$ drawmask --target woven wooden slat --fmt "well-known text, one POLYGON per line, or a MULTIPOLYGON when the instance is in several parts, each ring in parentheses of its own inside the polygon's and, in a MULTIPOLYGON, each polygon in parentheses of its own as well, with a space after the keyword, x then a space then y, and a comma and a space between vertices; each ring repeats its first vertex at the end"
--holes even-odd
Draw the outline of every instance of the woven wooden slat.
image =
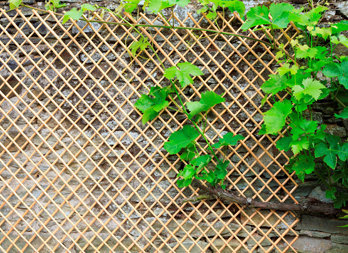
MULTIPOLYGON (((284 167, 289 157, 275 148, 276 139, 270 136, 258 136, 262 121, 261 101, 264 96, 259 87, 274 70, 277 63, 271 48, 249 39, 200 31, 137 27, 148 38, 156 53, 149 49, 130 56, 129 45, 140 37, 135 28, 115 24, 76 22, 62 24, 61 17, 52 13, 40 14, 35 10, 30 13, 19 11, 6 12, 1 10, 0 31, 0 249, 6 252, 224 252, 288 252, 295 251, 291 246, 298 236, 293 228, 298 221, 293 213, 249 209, 235 204, 209 200, 189 202, 183 200, 198 196, 198 189, 190 187, 183 189, 176 187, 176 175, 182 166, 179 157, 167 154, 162 146, 171 133, 187 122, 178 112, 166 110, 152 122, 142 126, 141 115, 134 107, 135 101, 152 86, 168 84, 163 75, 163 66, 169 67, 181 62, 189 61, 201 68, 205 75, 195 78, 194 84, 179 92, 186 100, 197 100, 202 92, 211 90, 224 95, 226 102, 214 108, 207 116, 208 120, 206 131, 209 140, 215 141, 228 131, 247 137, 235 147, 222 150, 231 163, 226 181, 228 189, 261 201, 297 202, 292 194, 298 185, 284 167)), ((265 40, 272 35, 255 32, 241 32, 240 27, 243 22, 238 16, 224 16, 220 13, 215 21, 189 14, 184 17, 170 16, 166 17, 140 14, 136 17, 126 16, 127 22, 133 23, 189 26, 239 33, 265 40)), ((277 42, 288 46, 287 37, 295 35, 290 26, 277 38, 277 42)), ((124 22, 109 14, 103 21, 124 22)), ((204 142, 199 142, 203 151, 207 148, 204 142)), ((96 13, 94 20, 103 20, 96 13)), ((268 101, 264 107, 272 105, 268 101)))

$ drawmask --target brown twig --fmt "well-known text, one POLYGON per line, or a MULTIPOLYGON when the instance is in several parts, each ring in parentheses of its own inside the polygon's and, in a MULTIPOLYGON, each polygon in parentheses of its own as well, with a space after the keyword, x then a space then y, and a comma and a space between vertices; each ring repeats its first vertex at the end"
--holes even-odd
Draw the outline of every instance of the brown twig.
POLYGON ((284 211, 292 211, 297 212, 301 214, 307 214, 317 216, 325 216, 336 217, 340 212, 340 210, 334 208, 332 204, 325 203, 321 202, 317 202, 307 201, 304 203, 297 204, 287 203, 263 202, 254 200, 250 198, 239 196, 229 191, 219 188, 211 187, 207 187, 197 180, 193 180, 192 185, 195 187, 199 188, 204 192, 212 196, 225 202, 231 203, 232 202, 244 206, 252 207, 256 208, 273 210, 284 211))

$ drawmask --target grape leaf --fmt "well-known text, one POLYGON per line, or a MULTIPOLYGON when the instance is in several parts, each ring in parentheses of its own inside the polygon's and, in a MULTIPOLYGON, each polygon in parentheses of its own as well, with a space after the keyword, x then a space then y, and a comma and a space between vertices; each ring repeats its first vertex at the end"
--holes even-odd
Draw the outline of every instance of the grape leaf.
POLYGON ((340 160, 345 161, 348 159, 348 142, 345 143, 341 146, 340 146, 337 154, 340 160))
POLYGON ((18 8, 22 3, 22 0, 9 0, 9 5, 11 10, 18 8))
POLYGON ((194 159, 189 163, 192 164, 192 165, 197 167, 197 170, 199 170, 206 166, 211 160, 211 156, 209 155, 202 155, 204 156, 200 156, 194 159))
POLYGON ((318 126, 318 122, 304 119, 298 117, 298 114, 294 114, 296 115, 294 116, 291 115, 291 120, 290 127, 292 128, 291 131, 292 136, 293 134, 293 139, 301 138, 299 137, 301 136, 307 135, 311 134, 314 134, 318 126))
POLYGON ((339 22, 331 25, 332 33, 333 34, 338 34, 343 31, 347 31, 348 29, 348 20, 342 20, 339 22))
POLYGON ((247 30, 252 27, 259 25, 271 24, 271 22, 268 16, 269 15, 269 11, 267 7, 265 6, 258 6, 251 8, 247 14, 247 20, 241 27, 243 31, 247 30))
POLYGON ((187 102, 186 105, 188 109, 190 112, 189 117, 191 118, 201 112, 209 110, 211 108, 216 105, 220 103, 225 102, 225 99, 221 96, 212 91, 207 91, 203 93, 199 102, 187 102))
POLYGON ((276 144, 276 147, 280 150, 288 151, 291 147, 292 137, 290 136, 286 136, 288 137, 284 137, 278 140, 276 144))
POLYGON ((322 16, 321 13, 329 8, 322 6, 318 6, 305 13, 302 13, 302 9, 295 9, 290 13, 289 17, 290 21, 292 21, 298 26, 303 27, 301 28, 311 27, 315 26, 318 22, 322 16))
POLYGON ((324 161, 330 168, 335 169, 337 162, 336 152, 328 147, 325 143, 320 143, 316 145, 315 150, 315 157, 320 157, 324 156, 324 161))
POLYGON ((169 6, 175 5, 176 4, 181 7, 183 7, 187 6, 190 2, 190 0, 169 0, 168 2, 169 6))
POLYGON ((95 11, 97 9, 94 5, 88 4, 83 4, 81 5, 81 9, 84 13, 84 11, 95 11))
POLYGON ((294 171, 300 180, 303 182, 306 174, 310 174, 314 171, 315 165, 314 158, 313 156, 309 156, 302 154, 301 154, 292 159, 291 161, 289 165, 290 166, 287 166, 291 172, 294 171))
POLYGON ((64 15, 62 22, 63 24, 67 22, 69 19, 78 20, 82 17, 83 13, 83 11, 82 10, 78 10, 75 8, 70 9, 72 10, 67 11, 64 15))
POLYGON ((235 11, 241 16, 239 17, 243 17, 245 12, 245 6, 243 2, 241 1, 234 0, 228 1, 224 0, 219 2, 219 6, 226 8, 226 7, 233 13, 235 11))
POLYGON ((45 6, 46 10, 50 10, 54 11, 55 10, 66 6, 66 4, 62 4, 61 5, 60 0, 50 0, 46 2, 45 6))
POLYGON ((184 187, 190 185, 194 176, 199 178, 198 174, 200 170, 208 164, 211 160, 211 156, 209 155, 204 155, 196 158, 191 161, 190 164, 186 165, 183 170, 179 173, 178 173, 177 177, 183 177, 183 179, 177 182, 179 187, 184 187))
POLYGON ((318 49, 315 47, 308 47, 308 45, 297 45, 296 48, 296 57, 301 59, 306 58, 314 58, 316 57, 318 53, 318 49))
POLYGON ((161 110, 168 106, 169 103, 170 102, 166 101, 167 96, 171 91, 170 87, 161 88, 157 86, 155 87, 151 87, 150 91, 148 95, 144 94, 143 93, 139 99, 138 99, 134 105, 139 110, 143 113, 142 122, 144 124, 145 124, 150 120, 154 119, 158 114, 161 110))
POLYGON ((282 65, 284 66, 279 67, 278 70, 279 75, 284 75, 289 72, 293 75, 295 75, 297 72, 299 68, 298 66, 294 65, 290 66, 290 64, 289 63, 285 63, 285 64, 282 65))
POLYGON ((123 7, 125 11, 125 12, 130 13, 132 13, 138 6, 141 0, 128 0, 124 2, 122 2, 123 7))
POLYGON ((318 100, 322 92, 322 88, 323 89, 327 88, 320 82, 311 78, 308 78, 303 81, 302 86, 299 85, 295 85, 292 89, 293 89, 293 94, 297 100, 300 100, 306 96, 304 95, 308 95, 312 97, 316 100, 318 100))
POLYGON ((345 46, 346 47, 348 47, 348 38, 342 34, 341 33, 338 37, 336 36, 331 36, 331 42, 335 44, 341 44, 345 46))
POLYGON ((323 72, 324 75, 331 78, 332 77, 336 77, 340 76, 342 72, 341 67, 338 63, 334 63, 332 62, 328 64, 324 67, 323 72))
POLYGON ((276 28, 286 28, 288 25, 290 21, 289 18, 290 13, 292 12, 294 8, 291 4, 287 3, 283 3, 277 4, 272 3, 270 7, 270 13, 272 17, 272 23, 275 29, 276 28))
POLYGON ((287 77, 283 75, 284 76, 278 75, 272 75, 274 74, 270 75, 268 80, 262 84, 261 89, 266 93, 270 93, 273 95, 274 95, 280 91, 281 91, 287 88, 287 81, 288 81, 287 77))
POLYGON ((196 76, 203 75, 203 72, 196 66, 191 63, 187 62, 183 62, 185 63, 179 63, 177 64, 178 68, 174 66, 169 68, 165 70, 164 76, 168 79, 170 80, 176 77, 179 81, 182 87, 183 88, 192 83, 193 83, 193 80, 191 76, 196 76))
POLYGON ((220 138, 218 143, 216 143, 212 146, 215 148, 219 148, 223 146, 233 145, 231 146, 237 145, 238 141, 245 139, 244 138, 242 135, 237 135, 233 136, 233 133, 229 132, 222 137, 224 138, 220 138))
POLYGON ((189 164, 185 166, 183 170, 179 173, 178 174, 177 176, 179 177, 183 177, 184 180, 191 179, 192 179, 195 174, 196 174, 196 170, 194 166, 190 164, 189 164))
POLYGON ((299 153, 303 150, 308 150, 309 146, 309 141, 307 137, 300 137, 296 139, 294 139, 292 140, 291 145, 291 149, 294 154, 295 155, 299 153))
POLYGON ((264 117, 265 131, 266 134, 275 134, 279 131, 284 127, 286 118, 291 112, 292 107, 293 107, 290 101, 288 100, 283 100, 285 101, 280 101, 275 103, 271 109, 264 113, 264 117))
POLYGON ((197 177, 198 179, 205 180, 209 183, 214 186, 215 184, 216 186, 216 177, 213 171, 211 169, 209 172, 205 171, 202 172, 202 177, 197 177))
POLYGON ((145 37, 145 40, 142 36, 139 41, 133 41, 129 48, 131 50, 131 54, 134 56, 135 56, 137 51, 139 50, 142 51, 146 49, 149 45, 149 43, 145 37))
POLYGON ((322 37, 325 41, 332 33, 332 31, 331 27, 327 28, 325 28, 315 27, 315 29, 309 32, 314 36, 322 37))
POLYGON ((338 118, 347 119, 348 117, 348 107, 345 107, 340 114, 335 114, 335 117, 338 118))
POLYGON ((341 74, 342 75, 338 76, 338 79, 340 83, 341 84, 346 88, 344 89, 348 89, 348 60, 346 60, 341 63, 341 74))
POLYGON ((186 147, 199 136, 199 132, 196 129, 189 125, 185 125, 182 129, 172 133, 169 138, 169 142, 168 140, 164 145, 164 149, 170 154, 175 154, 179 153, 181 149, 186 147))
POLYGON ((156 14, 161 10, 162 2, 162 0, 148 0, 148 11, 149 11, 156 14))
POLYGON ((179 188, 183 188, 189 186, 192 182, 192 177, 191 179, 187 179, 187 180, 182 179, 177 181, 177 184, 179 188))
POLYGON ((180 156, 181 159, 186 161, 190 161, 194 158, 196 154, 195 153, 195 148, 194 143, 189 144, 186 148, 185 148, 183 153, 180 156))
POLYGON ((230 163, 226 160, 227 161, 223 162, 220 160, 217 165, 214 172, 215 175, 218 180, 222 180, 226 177, 227 173, 227 168, 229 164, 230 163))

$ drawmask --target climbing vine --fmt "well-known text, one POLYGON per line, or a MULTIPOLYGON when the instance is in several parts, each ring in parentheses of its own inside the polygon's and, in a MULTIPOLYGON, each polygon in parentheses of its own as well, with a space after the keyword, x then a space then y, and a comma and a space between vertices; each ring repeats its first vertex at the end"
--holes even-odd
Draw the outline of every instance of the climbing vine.
MULTIPOLYGON (((197 13, 205 13, 207 18, 214 20, 219 9, 237 12, 245 21, 241 28, 245 31, 251 29, 260 29, 266 32, 270 42, 256 40, 273 48, 276 54, 279 66, 275 74, 271 74, 261 87, 265 95, 262 104, 273 103, 272 107, 264 113, 264 122, 259 134, 281 136, 275 145, 278 149, 291 154, 290 163, 285 167, 291 172, 295 172, 299 179, 304 181, 308 175, 315 175, 322 184, 326 186, 326 196, 335 201, 335 207, 339 208, 345 205, 348 198, 348 143, 343 139, 328 132, 325 125, 313 119, 313 104, 321 100, 335 100, 339 109, 331 116, 340 119, 348 119, 348 92, 348 56, 337 54, 335 49, 339 46, 348 47, 348 40, 344 33, 348 30, 348 20, 333 24, 322 25, 320 22, 327 7, 321 6, 297 9, 289 3, 283 3, 252 7, 244 17, 245 7, 242 1, 232 0, 199 0, 201 7, 197 13), (290 24, 298 31, 294 39, 286 36, 288 42, 280 45, 275 36, 290 24)), ((142 114, 143 125, 153 120, 165 109, 175 111, 184 115, 188 123, 170 135, 169 139, 164 144, 164 148, 170 155, 178 154, 186 165, 178 174, 178 187, 186 187, 196 180, 206 181, 212 186, 220 185, 225 190, 224 180, 227 174, 228 161, 217 152, 222 146, 233 146, 245 138, 240 135, 235 135, 231 132, 226 134, 216 143, 211 143, 204 132, 207 122, 206 113, 215 106, 225 102, 223 96, 212 91, 206 91, 200 95, 200 100, 193 102, 185 100, 179 91, 194 82, 192 78, 204 74, 198 67, 188 62, 183 62, 169 68, 163 68, 164 77, 168 79, 169 85, 160 84, 151 88, 148 94, 142 94, 134 105, 142 114), (200 144, 199 139, 204 139, 205 147, 200 144)), ((115 11, 96 5, 84 4, 79 8, 74 8, 64 13, 63 24, 70 19, 97 22, 86 18, 86 12, 100 11, 112 12, 122 19, 124 25, 132 26, 142 37, 132 43, 129 48, 130 54, 134 55, 138 52, 149 48, 156 53, 149 39, 138 30, 138 26, 147 27, 147 25, 130 24, 122 15, 123 11, 130 13, 135 12, 140 5, 140 0, 123 1, 115 11)), ((141 8, 151 13, 159 13, 163 10, 177 6, 184 7, 190 4, 190 0, 145 0, 141 8)), ((58 0, 48 0, 45 6, 47 10, 56 10, 66 6, 58 0)), ((21 6, 30 7, 22 4, 22 0, 9 0, 10 8, 14 9, 21 6)), ((171 29, 209 30, 204 29, 168 26, 154 26, 171 29)), ((243 35, 210 30, 208 31, 257 40, 243 35)))

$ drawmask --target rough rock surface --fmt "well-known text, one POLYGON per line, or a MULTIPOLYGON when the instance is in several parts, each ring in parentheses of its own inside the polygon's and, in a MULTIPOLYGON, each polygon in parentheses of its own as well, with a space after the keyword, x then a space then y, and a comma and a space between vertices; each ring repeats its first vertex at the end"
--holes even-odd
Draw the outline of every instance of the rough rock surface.
MULTIPOLYGON (((3 69, 0 73, 3 78, 7 78, 23 101, 16 96, 6 86, 2 86, 1 94, 8 94, 6 99, 0 96, 1 118, 7 113, 6 120, 1 120, 1 179, 0 184, 1 194, 6 197, 17 187, 16 192, 20 198, 27 193, 34 181, 40 179, 41 185, 32 189, 24 204, 19 202, 16 196, 10 199, 16 207, 16 213, 8 216, 8 223, 0 222, 1 231, 10 231, 9 223, 19 222, 16 227, 23 230, 27 228, 25 236, 30 236, 31 232, 42 225, 35 221, 36 217, 45 220, 52 219, 39 234, 53 244, 66 234, 56 234, 57 238, 49 239, 49 232, 62 226, 69 236, 64 239, 66 246, 81 235, 71 230, 71 223, 63 223, 67 216, 81 231, 85 231, 85 238, 90 238, 95 234, 89 231, 98 228, 98 223, 89 227, 76 213, 84 214, 90 206, 94 213, 100 213, 100 223, 107 224, 107 229, 98 234, 98 240, 108 237, 108 233, 116 229, 128 215, 131 223, 124 225, 134 238, 140 238, 138 245, 133 245, 132 252, 141 252, 141 246, 147 243, 137 230, 132 231, 132 225, 136 223, 147 233, 148 237, 154 236, 154 231, 160 231, 169 217, 163 217, 164 210, 170 203, 168 196, 174 197, 179 194, 177 189, 171 185, 177 173, 165 162, 161 169, 169 171, 166 178, 161 178, 163 173, 153 163, 147 167, 148 174, 139 175, 142 179, 147 178, 141 185, 135 177, 130 187, 125 187, 125 180, 130 180, 151 154, 153 161, 159 161, 163 158, 154 148, 148 145, 150 138, 154 137, 153 142, 159 144, 163 142, 150 127, 146 131, 146 137, 140 134, 141 125, 133 128, 131 120, 139 119, 131 104, 125 102, 125 96, 133 102, 137 97, 132 89, 125 86, 125 80, 118 79, 116 88, 110 86, 110 82, 117 77, 117 68, 123 68, 131 59, 122 46, 118 45, 111 49, 102 43, 99 52, 86 44, 85 50, 88 54, 80 53, 77 57, 93 74, 94 78, 102 78, 101 72, 93 68, 93 64, 100 61, 102 53, 107 52, 107 61, 116 62, 115 71, 110 71, 100 84, 107 92, 108 96, 102 95, 100 89, 93 89, 95 82, 92 77, 85 78, 86 73, 82 71, 71 77, 68 85, 63 82, 63 73, 56 73, 45 63, 47 77, 41 76, 40 83, 41 87, 32 86, 30 78, 23 78, 23 87, 18 85, 18 80, 11 76, 11 70, 17 70, 18 64, 13 59, 7 62, 8 70, 3 69), (142 197, 146 197, 146 203, 155 203, 159 198, 161 205, 154 205, 152 212, 142 209, 142 197), (26 178, 24 187, 19 187, 16 181, 7 182, 15 173, 18 178, 26 178), (120 175, 110 167, 111 162, 121 171, 127 167, 133 169, 120 175), (54 181, 59 190, 60 196, 53 197, 58 190, 48 186, 48 181, 54 181), (112 98, 118 103, 110 103, 107 108, 97 101, 98 96, 105 105, 112 98), (123 206, 109 222, 108 215, 118 210, 119 206, 123 206), (164 219, 162 223, 154 222, 155 214, 164 219), (85 178, 83 185, 79 185, 75 177, 85 178), (125 197, 131 196, 131 204, 124 205, 125 197), (86 81, 87 87, 78 86, 81 79, 86 81), (116 61, 118 55, 124 52, 122 61, 116 61), (24 111, 25 104, 30 104, 31 110, 24 111), (17 144, 10 145, 10 138, 14 138, 17 144), (8 119, 16 119, 15 128, 8 119), (62 200, 72 195, 68 204, 62 200), (130 150, 132 156, 125 154, 126 147, 130 150), (61 206, 62 212, 55 212, 57 206, 61 206), (49 97, 55 97, 54 102, 49 102, 49 97), (152 194, 147 194, 150 188, 154 188, 152 194), (31 145, 21 146, 29 140, 31 145), (93 192, 93 196, 85 193, 89 190, 93 192), (48 170, 53 163, 55 170, 48 170), (41 92, 42 88, 47 88, 45 94, 41 92), (24 129, 29 121, 31 127, 24 129), (124 96, 117 95, 120 89, 124 96), (3 152, 3 147, 7 147, 8 152, 3 152), (153 179, 159 180, 157 187, 153 179), (96 132, 100 133, 102 137, 95 136, 96 132), (86 140, 92 140, 86 147, 86 140), (121 188, 123 194, 116 194, 121 188), (28 221, 33 223, 27 229, 28 221), (150 223, 153 230, 147 230, 150 223), (55 80, 55 85, 51 85, 51 80, 55 80), (86 87, 94 91, 88 93, 86 87), (8 136, 3 135, 5 128, 8 136), (43 202, 35 203, 38 198, 43 202), (73 87, 79 87, 74 93, 73 87), (78 122, 75 127, 71 122, 78 122), (58 106, 64 110, 57 110, 58 106), (133 145, 134 141, 140 145, 133 145), (12 105, 16 105, 15 111, 12 105)), ((195 229, 186 237, 184 231, 192 228, 193 223, 184 219, 186 215, 176 213, 176 207, 171 204, 169 215, 177 215, 176 222, 170 222, 162 232, 164 235, 176 229, 179 223, 183 226, 176 234, 186 249, 179 247, 175 252, 185 252, 189 247, 191 252, 201 252, 200 249, 206 248, 210 239, 215 237, 222 237, 214 240, 214 247, 209 247, 206 252, 216 252, 223 247, 224 241, 232 236, 231 231, 237 231, 237 239, 229 240, 229 247, 234 248, 240 246, 240 241, 258 225, 267 230, 275 224, 278 231, 287 230, 287 224, 295 223, 295 217, 286 216, 285 222, 277 223, 277 218, 273 215, 269 220, 269 224, 262 224, 263 218, 258 214, 249 219, 254 210, 248 208, 238 219, 245 224, 242 229, 238 223, 229 223, 226 228, 223 221, 231 218, 231 213, 226 213, 222 221, 216 221, 213 213, 195 229)), ((299 252, 348 252, 348 230, 338 227, 346 222, 332 219, 304 216, 295 228, 300 236, 293 246, 299 252)), ((261 163, 255 163, 255 157, 249 156, 245 157, 246 164, 239 163, 246 150, 240 149, 237 154, 232 154, 231 161, 239 168, 231 173, 231 181, 243 173, 246 179, 251 181, 262 170, 262 166, 271 163, 276 151, 270 150, 268 155, 261 156, 262 150, 254 150, 261 163), (253 171, 247 168, 253 165, 253 171)), ((20 77, 25 77, 25 71, 30 71, 34 63, 39 61, 42 52, 48 52, 47 57, 57 69, 64 69, 65 65, 60 59, 56 59, 46 44, 41 43, 34 57, 23 64, 25 68, 15 73, 20 77)), ((347 136, 347 126, 341 121, 334 121, 324 116, 335 108, 325 105, 317 106, 317 117, 330 126, 330 131, 341 136, 347 136)), ((310 181, 298 188, 294 195, 298 199, 308 196, 327 201, 321 188, 310 181)), ((336 21, 347 18, 347 3, 343 1, 331 1, 331 11, 326 19, 336 21)), ((76 45, 72 45, 69 52, 58 46, 56 50, 66 61, 79 51, 76 45)), ((32 23, 41 36, 50 36, 49 31, 38 19, 32 23)), ((79 27, 87 34, 91 35, 101 27, 98 23, 86 28, 84 22, 79 22, 79 27)), ((122 239, 125 247, 132 245, 132 240, 127 240, 124 232, 118 230, 115 238, 122 239)), ((263 236, 256 233, 245 244, 251 249, 263 236)), ((250 196, 255 193, 247 188, 246 182, 242 180, 237 183, 238 189, 245 190, 244 194, 250 196)), ((143 81, 150 85, 160 75, 149 62, 148 69, 152 71, 153 79, 143 81)), ((14 54, 19 59, 25 59, 25 54, 31 52, 31 47, 26 45, 21 53, 14 54)), ((117 1, 93 1, 111 8, 117 7, 117 1)), ((246 127, 251 130, 261 119, 260 114, 254 116, 255 122, 246 123, 246 127)), ((81 1, 75 0, 63 0, 69 7, 79 5, 81 1)), ((239 119, 245 121, 250 111, 247 107, 246 111, 238 114, 239 119)), ((27 244, 24 236, 15 243, 20 249, 27 244)), ((17 50, 15 45, 0 57, 4 59, 10 58, 9 53, 17 50)), ((31 244, 38 248, 42 245, 41 239, 35 237, 31 244)), ((25 0, 27 4, 43 6, 43 1, 25 0)), ((1 214, 7 215, 12 208, 5 205, 1 207, 1 214)), ((20 30, 25 34, 31 34, 32 28, 26 25, 20 30)), ((188 10, 177 8, 178 16, 186 16, 188 10)), ((217 41, 224 53, 229 53, 223 41, 217 41)), ((259 244, 265 249, 270 245, 270 241, 264 240, 259 244)), ((248 8, 262 1, 245 1, 248 8)), ((226 104, 231 103, 235 113, 240 109, 229 99, 226 104)), ((153 123, 157 130, 163 128, 163 123, 153 123)), ((78 63, 73 60, 69 66, 73 71, 78 63)), ((164 138, 168 137, 170 131, 166 128, 162 133, 164 138)), ((277 171, 277 166, 272 164, 267 168, 271 171, 277 171)), ((75 26, 71 32, 74 36, 79 33, 79 29, 75 26)), ((255 90, 249 89, 245 92, 250 96, 255 95, 255 90)), ((215 212, 225 212, 223 206, 217 206, 215 212)), ((4 240, 1 246, 5 250, 10 241, 4 240)), ((79 240, 81 248, 88 244, 86 240, 79 240)), ((33 69, 32 75, 39 78, 40 72, 33 69)), ((209 83, 213 87, 218 83, 213 77, 209 83)), ((236 88, 229 91, 236 97, 239 93, 236 88)), ((109 68, 108 62, 101 62, 100 67, 109 68)), ((232 130, 239 127, 234 120, 231 124, 232 130)), ((40 43, 39 35, 32 39, 34 43, 40 43)), ((175 247, 176 241, 168 241, 169 247, 175 247)), ((284 173, 277 176, 283 181, 287 178, 284 173)), ((271 181, 270 188, 275 189, 279 186, 271 181)), ((196 223, 202 217, 193 215, 193 219, 196 223)), ((265 186, 260 182, 256 181, 259 190, 265 186)), ((116 241, 109 239, 108 244, 116 246, 116 241)), ((295 239, 290 233, 286 240, 290 241, 295 239)), ((209 40, 202 40, 202 45, 209 45, 209 40)), ((154 240, 154 247, 164 242, 154 240)), ((119 247, 114 250, 121 253, 125 248, 119 247)), ((307 1, 295 0, 296 4, 303 4, 307 1)), ((133 73, 122 73, 127 79, 133 73)), ((6 1, 0 1, 0 6, 7 6, 6 1)), ((109 37, 107 42, 115 42, 115 38, 109 37)), ((188 204, 185 212, 190 213, 191 208, 188 204)), ((30 16, 30 10, 24 10, 24 14, 30 16)), ((134 71, 138 71, 139 66, 134 63, 134 71)), ((139 71, 138 75, 143 78, 146 74, 139 71)), ((171 128, 177 126, 177 122, 171 122, 171 128)), ((264 173, 263 178, 270 178, 270 174, 264 173)), ((141 82, 135 80, 134 84, 135 88, 141 82)), ((78 252, 78 248, 72 248, 70 252, 78 252)), ((247 83, 240 83, 241 87, 246 87, 247 83)), ((261 195, 268 196, 266 189, 261 195)), ((278 234, 273 234, 271 238, 276 239, 278 234)), ((198 63, 199 67, 204 66, 204 62, 198 63)), ((230 252, 227 247, 221 252, 230 252)), ((186 48, 181 46, 180 50, 184 52, 186 48)), ((86 42, 82 37, 79 42, 86 42)), ((14 237, 17 232, 11 231, 14 237)), ((164 50, 172 50, 163 46, 164 50)), ((256 69, 262 67, 255 64, 256 69)), ((216 133, 208 133, 211 137, 216 133)), ((125 42, 132 39, 124 38, 125 42)), ((158 42, 164 41, 159 37, 158 42)), ((18 36, 18 43, 22 39, 18 36)), ((172 61, 179 61, 178 57, 172 61)), ((247 251, 242 248, 240 252, 247 251)))

